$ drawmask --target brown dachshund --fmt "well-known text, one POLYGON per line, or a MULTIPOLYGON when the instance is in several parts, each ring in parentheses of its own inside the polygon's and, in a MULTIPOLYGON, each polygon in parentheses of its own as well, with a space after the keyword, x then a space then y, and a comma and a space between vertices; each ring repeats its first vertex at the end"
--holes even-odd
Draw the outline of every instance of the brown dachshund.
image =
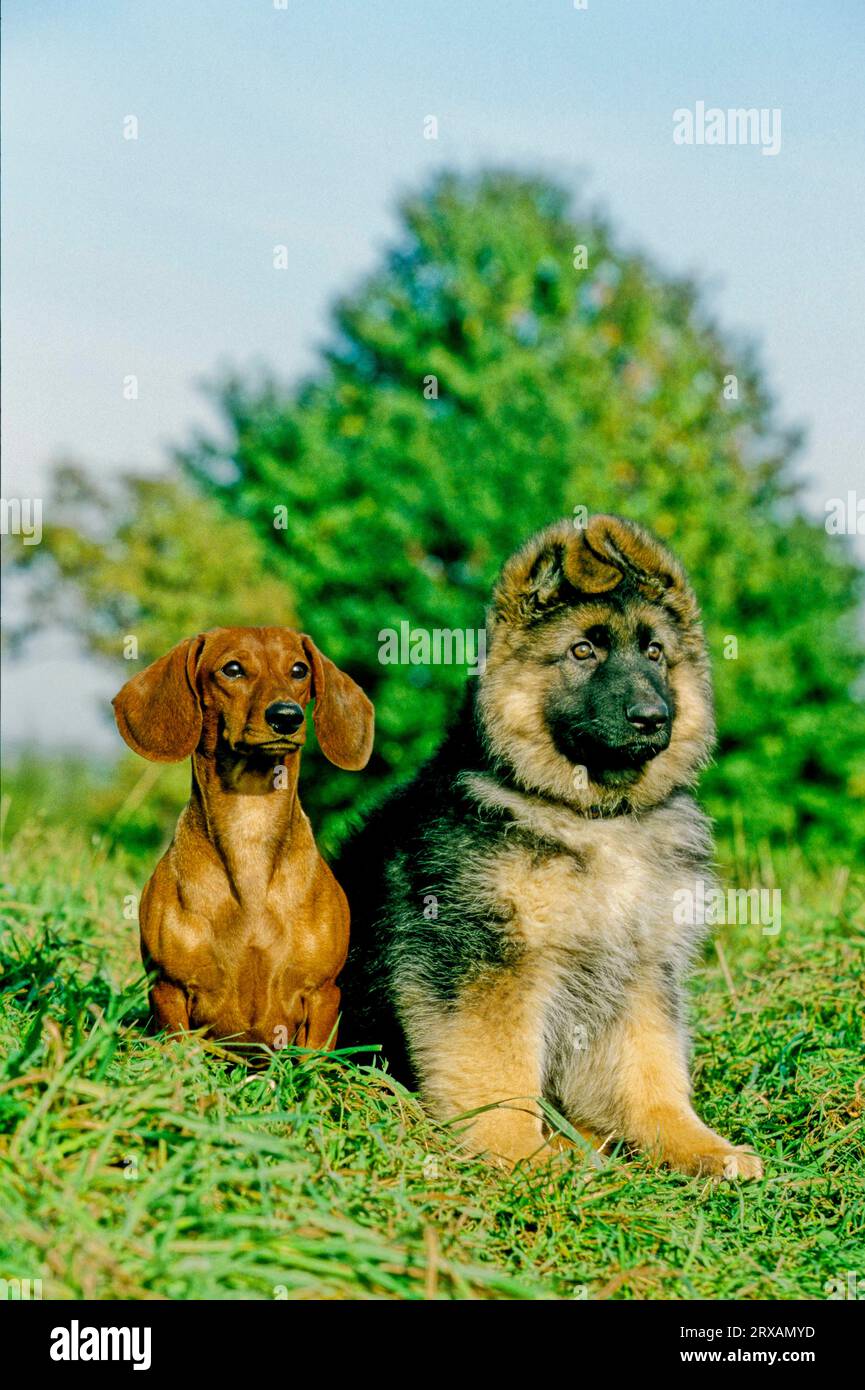
POLYGON ((350 918, 345 896, 320 855, 297 794, 300 753, 306 737, 305 706, 314 697, 314 722, 321 751, 338 767, 357 771, 369 760, 373 737, 373 707, 359 687, 320 652, 310 638, 281 627, 216 629, 188 639, 128 681, 113 701, 118 729, 132 750, 153 761, 175 762, 192 756, 192 791, 172 841, 141 896, 140 919, 143 960, 158 975, 150 996, 156 1025, 174 1032, 203 1028, 214 1037, 279 1046, 327 1047, 334 1044, 340 996, 336 981, 346 957, 350 918))

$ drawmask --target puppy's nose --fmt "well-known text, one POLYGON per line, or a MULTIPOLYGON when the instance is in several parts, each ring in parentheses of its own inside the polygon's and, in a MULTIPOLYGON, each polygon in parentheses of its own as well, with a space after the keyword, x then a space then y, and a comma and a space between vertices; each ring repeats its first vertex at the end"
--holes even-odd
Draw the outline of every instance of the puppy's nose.
POLYGON ((628 706, 626 710, 626 716, 629 722, 639 731, 645 733, 653 733, 665 723, 669 716, 669 708, 662 698, 658 697, 653 699, 645 699, 628 706))
POLYGON ((304 721, 304 711, 296 702, 282 702, 278 701, 269 705, 265 711, 265 719, 268 725, 278 734, 290 734, 297 730, 304 721))

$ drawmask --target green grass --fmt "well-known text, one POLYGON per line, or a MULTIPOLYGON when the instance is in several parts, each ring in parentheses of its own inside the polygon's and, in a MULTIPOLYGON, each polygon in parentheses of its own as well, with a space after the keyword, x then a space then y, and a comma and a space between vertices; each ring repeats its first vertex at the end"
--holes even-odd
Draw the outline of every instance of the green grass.
POLYGON ((775 883, 783 890, 784 925, 777 938, 750 927, 720 928, 721 955, 710 945, 694 981, 696 1103, 705 1119, 736 1141, 753 1143, 768 1161, 765 1181, 744 1185, 715 1184, 655 1169, 645 1158, 616 1155, 599 1168, 577 1153, 545 1170, 502 1175, 461 1154, 454 1133, 427 1120, 416 1100, 379 1070, 358 1068, 349 1058, 278 1054, 254 1072, 198 1040, 170 1044, 148 1036, 136 922, 124 917, 124 897, 140 890, 153 859, 129 859, 79 829, 47 825, 28 815, 9 846, 1 889, 3 990, 0 996, 0 1278, 42 1278, 45 1298, 714 1298, 819 1299, 852 1269, 865 1284, 862 1015, 864 933, 861 888, 840 868, 817 871, 794 859, 739 868, 738 882, 775 883))

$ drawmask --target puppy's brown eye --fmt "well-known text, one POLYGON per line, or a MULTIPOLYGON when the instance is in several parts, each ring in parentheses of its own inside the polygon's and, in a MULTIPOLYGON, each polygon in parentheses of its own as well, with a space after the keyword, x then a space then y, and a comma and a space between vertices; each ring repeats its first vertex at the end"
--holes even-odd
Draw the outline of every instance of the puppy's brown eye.
POLYGON ((653 661, 658 661, 663 654, 663 650, 660 644, 656 642, 651 642, 646 649, 646 656, 653 661))
POLYGON ((244 671, 239 662, 233 660, 226 663, 221 669, 221 673, 230 679, 235 679, 244 675, 244 671))
POLYGON ((571 652, 574 657, 579 660, 584 660, 594 656, 594 647, 589 641, 580 641, 571 648, 571 652))
POLYGON ((291 677, 296 680, 300 680, 306 677, 310 671, 308 667, 305 663, 299 662, 294 664, 291 670, 291 677))

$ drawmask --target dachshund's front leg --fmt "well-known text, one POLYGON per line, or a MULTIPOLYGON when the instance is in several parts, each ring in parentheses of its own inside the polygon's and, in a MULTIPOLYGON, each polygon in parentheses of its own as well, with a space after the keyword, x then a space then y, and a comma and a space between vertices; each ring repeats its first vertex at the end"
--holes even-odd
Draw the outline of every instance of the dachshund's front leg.
POLYGON ((340 1002, 340 988, 331 982, 320 987, 309 999, 308 1006, 305 1047, 321 1049, 334 1048, 336 1044, 336 1036, 340 1002))
POLYGON ((158 980, 149 993, 155 1028, 174 1034, 189 1032, 189 1008, 187 996, 180 987, 168 981, 158 980))

